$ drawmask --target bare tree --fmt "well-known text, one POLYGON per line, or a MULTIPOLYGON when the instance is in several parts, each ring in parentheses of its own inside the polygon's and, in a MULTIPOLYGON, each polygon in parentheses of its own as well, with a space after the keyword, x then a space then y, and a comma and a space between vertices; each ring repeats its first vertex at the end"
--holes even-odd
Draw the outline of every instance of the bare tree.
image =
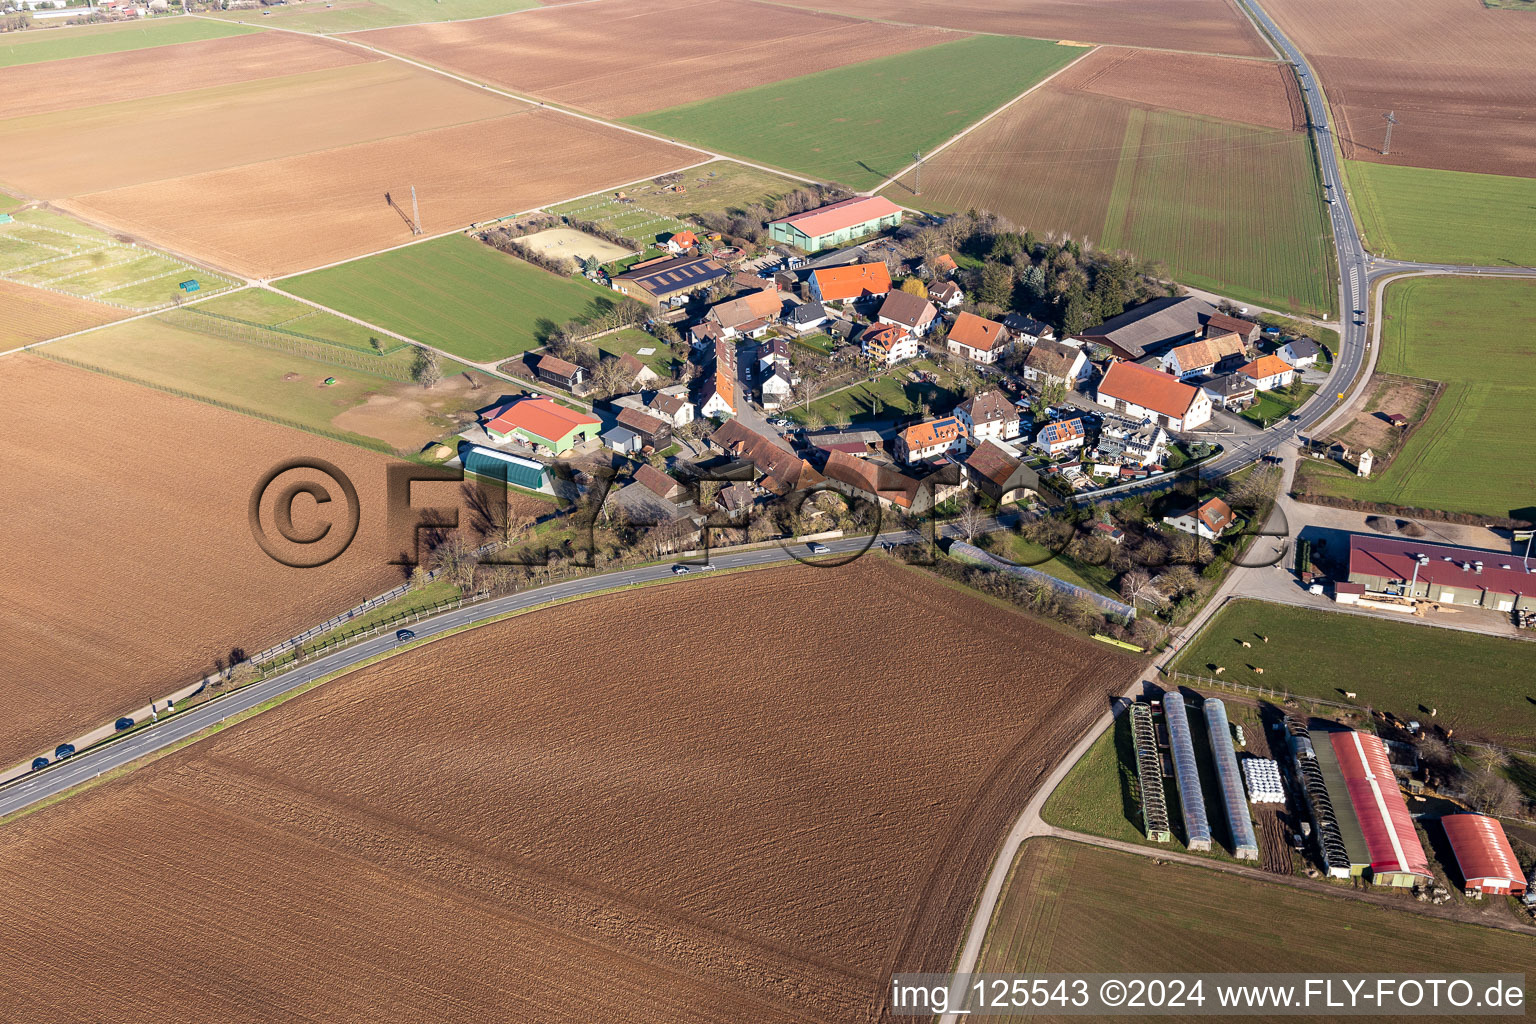
POLYGON ((1152 608, 1159 608, 1167 605, 1168 597, 1147 571, 1138 568, 1130 570, 1123 575, 1119 584, 1119 592, 1125 600, 1133 605, 1145 605, 1152 608))
POLYGON ((954 521, 968 543, 973 541, 978 534, 982 532, 987 517, 979 502, 968 496, 962 503, 959 511, 954 521))
POLYGON ((412 377, 414 381, 424 388, 431 389, 443 378, 438 353, 428 347, 417 345, 412 370, 412 377))
POLYGON ((457 532, 447 538, 432 551, 431 558, 432 567, 441 576, 462 589, 467 589, 473 585, 478 558, 469 543, 457 532))

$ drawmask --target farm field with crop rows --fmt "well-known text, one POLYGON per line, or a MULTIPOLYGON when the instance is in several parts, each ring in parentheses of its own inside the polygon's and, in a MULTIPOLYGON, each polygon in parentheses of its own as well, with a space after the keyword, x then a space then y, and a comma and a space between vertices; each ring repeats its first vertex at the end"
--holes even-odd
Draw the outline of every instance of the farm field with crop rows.
POLYGON ((434 642, 316 689, 257 719, 6 827, 0 838, 7 908, 0 937, 21 959, 8 999, 19 1012, 47 1018, 80 988, 153 988, 162 1020, 237 1013, 275 1022, 323 1001, 332 1017, 419 1021, 450 1005, 471 1018, 739 1022, 877 1019, 892 969, 946 969, 997 844, 1043 773, 1136 669, 1131 659, 874 556, 839 569, 778 568, 667 586, 668 620, 660 630, 641 591, 574 602, 434 642), (803 611, 852 600, 890 631, 850 633, 835 620, 803 611), (224 953, 217 979, 193 987, 172 983, 216 936, 224 953), (753 657, 762 635, 785 637, 771 666, 753 657), (648 670, 605 654, 645 648, 648 670), (172 841, 183 857, 148 857, 172 841), (593 623, 602 623, 603 650, 592 647, 593 623), (351 984, 336 987, 339 955, 351 984), (176 901, 147 898, 174 885, 176 901))
POLYGON ((476 363, 504 359, 543 344, 554 327, 589 313, 600 303, 617 303, 623 296, 579 278, 558 276, 464 235, 453 235, 282 281, 282 289, 432 345, 476 363))
POLYGON ((1536 266, 1536 235, 1528 217, 1510 216, 1509 211, 1536 209, 1536 178, 1491 175, 1346 161, 1343 166, 1363 235, 1373 251, 1394 259, 1479 265, 1536 266))
POLYGON ((126 311, 65 295, 0 280, 0 348, 25 345, 107 323, 128 315, 126 311))
POLYGON ((1536 342, 1529 328, 1536 311, 1536 281, 1490 278, 1440 277, 1396 282, 1386 289, 1380 371, 1442 381, 1447 385, 1429 420, 1417 429, 1387 469, 1380 469, 1367 481, 1331 463, 1308 463, 1308 483, 1326 492, 1401 505, 1499 516, 1528 517, 1536 499, 1536 454, 1514 440, 1525 433, 1530 410, 1536 406, 1536 342))
POLYGON ((931 149, 1087 51, 1032 39, 990 36, 945 43, 914 52, 807 75, 711 99, 627 119, 636 126, 858 189, 873 187, 911 162, 913 152, 931 149))
POLYGON ((956 37, 933 29, 870 23, 826 14, 740 0, 602 0, 596 3, 554 7, 483 21, 412 26, 360 35, 358 42, 408 56, 542 100, 614 119, 718 96, 784 79, 916 49, 956 37), (636 55, 643 54, 644 72, 637 71, 636 55))

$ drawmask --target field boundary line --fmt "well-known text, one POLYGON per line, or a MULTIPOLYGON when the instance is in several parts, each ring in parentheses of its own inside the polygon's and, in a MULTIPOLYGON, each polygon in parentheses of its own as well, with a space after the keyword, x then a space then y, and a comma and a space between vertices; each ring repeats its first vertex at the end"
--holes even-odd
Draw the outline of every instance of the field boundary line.
MULTIPOLYGON (((1077 57, 1045 77, 1034 83, 1022 92, 932 149, 924 156, 924 160, 931 159, 1002 113, 1100 49, 1101 45, 1095 44, 1077 57)), ((873 188, 856 194, 865 195, 875 195, 899 180, 919 165, 914 161, 896 172, 873 188)))
MULTIPOLYGON (((214 298, 235 293, 255 286, 251 284, 237 284, 231 288, 184 301, 180 306, 162 307, 146 311, 137 311, 133 315, 43 340, 30 343, 0 352, 0 358, 26 352, 39 347, 108 328, 159 315, 173 308, 181 308, 210 300, 214 298)), ((109 302, 105 304, 124 309, 130 309, 120 304, 109 302)), ((98 302, 101 300, 85 299, 84 301, 98 302)), ((80 296, 69 295, 74 298, 83 298, 80 296)), ((70 293, 59 292, 58 294, 68 295, 70 293)), ((9 282, 17 285, 21 282, 9 282)), ((29 284, 25 287, 37 287, 29 284)))
MULTIPOLYGON (((306 34, 322 35, 331 38, 343 35, 351 35, 397 29, 420 27, 443 24, 460 24, 513 16, 519 14, 548 9, 546 6, 536 3, 532 6, 505 12, 462 19, 455 19, 447 21, 424 21, 349 30, 344 32, 328 33, 315 32, 306 34)), ((568 0, 559 4, 559 8, 575 7, 608 1, 606 0, 568 0)), ((235 22, 241 25, 245 22, 235 22)))

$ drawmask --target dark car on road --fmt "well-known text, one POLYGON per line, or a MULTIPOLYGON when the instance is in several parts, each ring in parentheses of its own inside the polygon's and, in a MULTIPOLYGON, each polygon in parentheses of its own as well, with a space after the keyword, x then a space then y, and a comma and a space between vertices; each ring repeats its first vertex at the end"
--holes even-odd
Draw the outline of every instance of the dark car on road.
POLYGON ((56 748, 55 755, 55 760, 61 760, 69 758, 75 754, 75 747, 71 744, 65 743, 60 745, 56 748))
POLYGON ((416 639, 416 634, 411 629, 401 629, 396 632, 397 642, 406 642, 416 639))
POLYGON ((123 731, 132 728, 135 724, 135 720, 131 717, 124 717, 118 719, 115 724, 116 731, 123 731))
POLYGON ((32 761, 31 770, 36 771, 46 767, 51 761, 45 756, 38 756, 32 761))

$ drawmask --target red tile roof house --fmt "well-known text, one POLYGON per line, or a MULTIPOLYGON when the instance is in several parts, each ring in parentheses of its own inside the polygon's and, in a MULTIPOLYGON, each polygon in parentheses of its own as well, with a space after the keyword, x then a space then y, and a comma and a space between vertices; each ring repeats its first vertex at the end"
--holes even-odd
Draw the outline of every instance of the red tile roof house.
POLYGON ((687 252, 698 245, 699 241, 695 233, 690 230, 686 230, 672 234, 664 244, 667 251, 675 255, 687 252))
POLYGON ((873 500, 882 506, 895 508, 912 515, 920 515, 964 489, 957 465, 945 466, 921 480, 903 474, 891 466, 873 463, 839 450, 831 450, 821 471, 827 483, 840 492, 873 500))
POLYGON ((1211 399, 1202 389, 1182 383, 1170 374, 1134 363, 1119 361, 1113 363, 1097 387, 1096 402, 1132 420, 1152 419, 1171 431, 1187 431, 1200 427, 1210 420, 1212 413, 1211 399))
POLYGON ((956 318, 947 335, 947 346, 950 351, 972 361, 984 364, 993 364, 1010 347, 1011 337, 1007 329, 1000 323, 983 318, 968 312, 962 312, 956 318))
POLYGON ((1048 455, 1054 456, 1084 445, 1086 440, 1086 434, 1083 421, 1077 418, 1050 423, 1039 432, 1034 444, 1048 455))
POLYGON ((1266 391, 1289 386, 1295 378, 1296 369, 1275 354, 1268 354, 1244 365, 1236 371, 1239 376, 1251 382, 1258 391, 1266 391))
POLYGON ((966 435, 964 426, 956 416, 948 416, 911 425, 896 434, 894 450, 896 457, 904 463, 911 464, 934 458, 947 452, 966 445, 966 435))
POLYGON ((916 358, 918 341, 906 329, 896 325, 880 324, 865 329, 860 336, 860 349, 863 355, 884 365, 889 366, 904 360, 916 358))
POLYGON ((929 299, 903 291, 898 290, 890 293, 885 299, 878 312, 877 318, 880 323, 901 327, 918 337, 926 335, 937 322, 938 310, 929 299))
POLYGON ((755 338, 766 333, 770 321, 778 316, 782 308, 784 297, 777 289, 764 289, 717 304, 711 308, 706 316, 706 321, 717 323, 721 330, 721 336, 728 339, 743 333, 755 338))
POLYGON ((813 271, 810 277, 810 290, 812 299, 821 303, 846 303, 883 297, 891 292, 891 279, 886 265, 881 262, 820 269, 813 271))
POLYGON ((1197 536, 1214 542, 1236 519, 1229 505, 1220 498, 1211 498, 1198 506, 1178 514, 1163 517, 1163 522, 1182 532, 1197 536))

